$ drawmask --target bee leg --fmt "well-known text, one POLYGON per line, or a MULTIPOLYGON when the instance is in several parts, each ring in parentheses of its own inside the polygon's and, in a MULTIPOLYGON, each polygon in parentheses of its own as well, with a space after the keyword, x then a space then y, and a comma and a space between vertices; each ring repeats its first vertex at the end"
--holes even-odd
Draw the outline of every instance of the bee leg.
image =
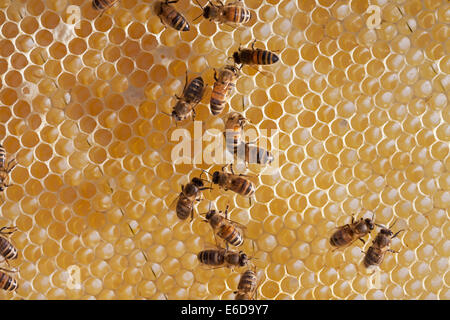
POLYGON ((386 250, 392 253, 400 253, 397 251, 395 251, 391 249, 386 250))
POLYGON ((364 244, 365 244, 365 241, 361 238, 359 238, 360 241, 364 244))
POLYGON ((396 236, 401 232, 406 230, 403 229, 397 232, 397 233, 393 235, 391 239, 396 238, 394 237, 398 237, 396 236))
POLYGON ((217 74, 217 72, 215 68, 214 71, 214 77, 215 81, 218 81, 217 74))
POLYGON ((174 0, 170 1, 166 0, 166 4, 169 4, 176 3, 180 0, 174 0))
POLYGON ((10 166, 13 161, 14 163, 15 159, 14 157, 13 159, 9 161, 6 168, 7 168, 6 171, 8 173, 14 169, 14 167, 18 164, 16 163, 15 163, 11 166, 10 166))
POLYGON ((12 227, 3 227, 0 229, 0 233, 4 235, 9 235, 13 233, 18 230, 16 226, 12 227), (10 231, 2 231, 4 230, 12 230, 10 231))
POLYGON ((254 46, 256 42, 256 38, 252 43, 251 47, 252 49, 253 50, 254 50, 254 46))
POLYGON ((17 270, 12 270, 0 267, 0 270, 3 271, 10 273, 17 273, 17 270))
POLYGON ((192 120, 195 121, 196 113, 195 109, 192 109, 192 115, 193 113, 192 120))
POLYGON ((233 168, 233 164, 231 162, 230 167, 230 169, 232 174, 235 175, 233 168))
POLYGON ((228 212, 229 206, 228 203, 225 211, 225 218, 228 219, 228 212))
POLYGON ((191 213, 190 217, 191 215, 191 223, 193 221, 194 215, 194 208, 192 207, 191 213))

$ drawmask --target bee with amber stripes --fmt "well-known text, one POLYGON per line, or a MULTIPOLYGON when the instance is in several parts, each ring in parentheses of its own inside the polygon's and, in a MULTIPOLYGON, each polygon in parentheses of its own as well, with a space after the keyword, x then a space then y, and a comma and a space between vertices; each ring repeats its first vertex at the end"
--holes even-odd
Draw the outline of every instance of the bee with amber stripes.
MULTIPOLYGON (((17 250, 9 240, 2 236, 0 236, 0 254, 5 260, 9 265, 8 260, 12 260, 17 258, 18 256, 18 252, 17 250)), ((17 231, 17 227, 2 227, 0 230, 0 234, 3 235, 9 235, 17 231)))
POLYGON ((195 78, 188 84, 188 78, 186 72, 186 80, 184 89, 181 97, 177 96, 178 101, 174 107, 171 115, 176 121, 180 121, 184 120, 192 114, 192 118, 194 119, 196 114, 195 111, 195 107, 201 100, 205 91, 203 78, 199 77, 195 78))
POLYGON ((9 174, 13 169, 16 165, 16 163, 12 164, 15 160, 15 159, 10 160, 7 164, 6 161, 6 152, 3 146, 0 143, 0 192, 4 191, 7 187, 11 186, 11 184, 8 184, 9 176, 9 174))
POLYGON ((207 19, 221 23, 230 24, 228 23, 237 24, 244 24, 251 20, 252 14, 250 10, 244 7, 241 0, 225 5, 219 0, 215 0, 220 4, 216 5, 209 1, 210 5, 202 7, 198 0, 195 0, 200 7, 201 7, 203 11, 202 15, 198 16, 194 21, 202 16, 207 19))
POLYGON ((239 47, 238 51, 234 52, 233 59, 236 64, 249 65, 267 65, 275 63, 279 60, 279 57, 274 53, 270 51, 257 48, 253 48, 256 40, 252 43, 252 49, 242 49, 239 47))
POLYGON ((226 245, 230 244, 236 247, 242 245, 244 241, 243 232, 244 226, 232 220, 228 219, 228 212, 229 206, 227 205, 224 215, 222 211, 210 210, 206 213, 205 217, 205 221, 208 222, 216 233, 215 234, 221 239, 225 240, 226 245))
POLYGON ((173 203, 176 203, 176 213, 179 219, 184 220, 191 216, 191 222, 193 219, 194 209, 194 205, 195 201, 200 201, 200 195, 202 190, 208 189, 212 189, 208 187, 203 187, 204 185, 203 180, 200 178, 194 177, 191 182, 183 186, 182 184, 182 190, 178 197, 177 197, 173 203))
POLYGON ((224 133, 227 150, 232 153, 236 154, 238 150, 238 146, 241 144, 242 140, 243 129, 247 120, 244 116, 237 112, 232 112, 228 114, 225 124, 225 131, 224 133))
POLYGON ((171 27, 179 31, 189 31, 190 27, 185 17, 178 12, 171 4, 176 3, 180 0, 175 0, 171 1, 165 0, 167 1, 158 1, 155 7, 157 16, 159 16, 162 23, 171 27))
POLYGON ((234 66, 228 65, 219 71, 218 77, 216 70, 214 76, 215 81, 211 95, 210 104, 210 110, 213 115, 217 115, 221 113, 225 106, 227 99, 235 87, 238 78, 241 70, 234 66))
POLYGON ((96 10, 105 10, 111 8, 114 4, 118 2, 118 0, 93 0, 92 3, 92 7, 96 10))
POLYGON ((255 187, 253 183, 249 180, 243 177, 248 177, 242 174, 236 175, 233 170, 232 164, 230 164, 231 173, 225 172, 225 169, 227 166, 222 167, 222 171, 215 171, 212 175, 212 183, 217 185, 222 188, 226 191, 231 190, 236 193, 245 197, 249 197, 251 199, 255 191, 255 187))
POLYGON ((226 267, 231 268, 238 267, 242 267, 248 264, 249 259, 247 255, 242 251, 238 251, 240 252, 225 249, 220 247, 217 249, 209 249, 199 252, 197 256, 200 263, 217 268, 226 267))
MULTIPOLYGON (((381 264, 384 259, 385 255, 388 251, 394 253, 398 253, 390 248, 391 242, 398 234, 405 230, 401 230, 394 234, 390 229, 380 225, 376 224, 377 226, 382 227, 380 231, 365 254, 364 258, 363 263, 366 268, 378 266, 381 264)), ((395 223, 391 226, 392 228, 395 223)))
POLYGON ((355 241, 359 239, 361 242, 366 243, 362 238, 367 235, 373 230, 375 225, 373 219, 366 218, 366 219, 361 218, 359 221, 355 221, 353 215, 350 224, 347 224, 340 227, 334 232, 330 238, 330 244, 337 249, 346 247, 350 245, 355 241))
POLYGON ((247 164, 254 164, 254 163, 262 165, 269 165, 273 162, 274 158, 274 157, 271 152, 263 148, 249 143, 245 143, 244 146, 245 157, 244 159, 247 164))
POLYGON ((257 291, 257 276, 255 270, 249 270, 251 269, 247 270, 242 274, 238 284, 238 290, 234 292, 236 294, 235 299, 236 300, 252 300, 256 297, 257 291))
POLYGON ((13 291, 17 290, 19 286, 18 285, 17 280, 12 277, 8 274, 6 273, 14 273, 18 271, 14 271, 10 270, 4 268, 0 268, 0 289, 2 289, 8 291, 13 291))

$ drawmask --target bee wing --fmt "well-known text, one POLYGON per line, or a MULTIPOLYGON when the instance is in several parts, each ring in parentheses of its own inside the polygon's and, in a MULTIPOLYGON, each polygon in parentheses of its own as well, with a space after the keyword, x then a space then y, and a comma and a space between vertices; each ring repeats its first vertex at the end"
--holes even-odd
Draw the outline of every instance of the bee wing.
POLYGON ((224 7, 225 7, 235 6, 244 7, 242 1, 238 0, 237 1, 229 3, 229 4, 224 5, 224 7))
MULTIPOLYGON (((353 239, 347 244, 343 246, 339 247, 334 247, 334 250, 332 251, 338 250, 342 250, 352 245, 355 241, 359 239, 360 238, 356 237, 353 239)), ((330 238, 331 240, 331 238, 336 232, 345 228, 349 228, 351 226, 347 224, 339 227, 335 227, 333 232, 330 238)))
POLYGON ((243 229, 241 230, 246 230, 246 226, 242 224, 232 220, 226 218, 226 220, 230 222, 232 224, 238 228, 243 229))
POLYGON ((176 203, 177 205, 179 198, 180 200, 180 196, 183 194, 181 192, 171 203, 169 206, 170 211, 171 210, 175 210, 176 206, 176 203))

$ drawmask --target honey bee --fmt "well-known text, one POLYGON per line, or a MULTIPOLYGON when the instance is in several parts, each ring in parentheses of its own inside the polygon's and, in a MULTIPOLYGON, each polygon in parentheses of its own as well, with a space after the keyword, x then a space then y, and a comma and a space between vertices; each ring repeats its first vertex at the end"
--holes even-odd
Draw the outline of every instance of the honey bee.
POLYGON ((382 228, 372 243, 368 250, 365 254, 363 262, 365 267, 368 268, 374 266, 379 266, 382 262, 387 251, 388 252, 397 253, 397 252, 389 248, 391 244, 392 239, 396 237, 401 232, 405 230, 400 230, 395 234, 389 229, 380 225, 376 225, 382 228))
POLYGON ((242 245, 244 241, 242 229, 244 229, 244 226, 234 221, 228 219, 228 212, 229 206, 227 205, 224 215, 221 211, 210 210, 206 213, 205 220, 206 222, 210 222, 209 223, 215 232, 216 231, 217 236, 224 240, 228 247, 228 243, 236 247, 242 245))
MULTIPOLYGON (((8 260, 12 260, 17 258, 18 256, 18 252, 17 250, 10 241, 5 238, 1 236, 0 237, 0 255, 4 257, 6 262, 8 263, 8 260)), ((9 235, 16 231, 17 231, 17 227, 4 227, 0 229, 0 234, 5 235, 9 235), (8 231, 3 231, 5 230, 10 230, 8 231)))
POLYGON ((207 189, 212 189, 208 187, 203 187, 204 185, 203 180, 200 178, 194 177, 191 182, 185 185, 182 185, 182 190, 180 194, 176 199, 176 213, 179 219, 183 220, 187 219, 190 214, 191 218, 191 222, 193 220, 194 208, 194 201, 200 201, 200 191, 207 189))
POLYGON ((214 76, 215 82, 213 86, 213 90, 211 94, 210 105, 211 112, 213 115, 217 115, 221 113, 224 108, 227 98, 234 88, 239 75, 240 71, 237 67, 228 65, 221 69, 218 76, 216 70, 214 76))
POLYGON ((9 178, 9 174, 13 169, 16 165, 16 163, 15 162, 12 166, 11 164, 16 160, 14 159, 10 160, 6 165, 6 152, 3 146, 0 143, 0 192, 4 191, 7 187, 11 186, 12 185, 7 183, 7 182, 9 178))
POLYGON ((242 137, 243 129, 247 119, 237 112, 230 112, 225 123, 225 131, 224 133, 226 144, 227 149, 234 154, 237 154, 238 148, 242 141, 242 137))
POLYGON ((93 0, 92 3, 92 7, 96 10, 105 10, 110 8, 119 0, 93 0))
POLYGON ((238 290, 234 292, 236 294, 235 299, 236 300, 253 300, 257 293, 257 276, 255 271, 249 269, 244 272, 241 276, 240 280, 238 284, 238 290))
POLYGON ((186 73, 186 80, 184 89, 181 97, 175 96, 179 100, 174 107, 171 115, 176 121, 180 121, 185 120, 191 113, 194 120, 196 114, 195 111, 195 107, 201 100, 203 96, 205 88, 204 87, 204 82, 202 78, 198 77, 194 79, 188 84, 188 78, 186 73))
POLYGON ((251 163, 255 163, 263 165, 267 165, 272 163, 274 159, 273 155, 267 150, 249 143, 245 143, 244 147, 245 153, 245 161, 247 164, 251 163))
POLYGON ((0 268, 0 289, 2 289, 8 291, 13 291, 17 290, 19 286, 18 285, 17 280, 12 277, 6 273, 4 272, 13 273, 17 271, 12 271, 4 268, 0 268))
POLYGON ((246 197, 250 197, 254 194, 255 190, 254 184, 249 180, 244 178, 246 175, 241 174, 235 175, 231 163, 230 167, 231 173, 224 172, 226 166, 222 167, 222 171, 217 171, 213 173, 212 178, 212 183, 217 184, 226 191, 231 190, 241 195, 246 197))
POLYGON ((248 263, 249 259, 247 255, 242 251, 233 251, 218 247, 218 249, 209 249, 199 252, 197 256, 200 263, 218 268, 225 267, 233 268, 236 267, 243 267, 248 263))
POLYGON ((162 23, 171 27, 179 31, 189 31, 190 27, 185 17, 173 8, 170 4, 178 2, 180 0, 176 0, 170 1, 166 0, 164 1, 160 1, 156 3, 156 12, 160 19, 162 23))
POLYGON ((250 20, 252 15, 251 11, 245 8, 244 7, 241 0, 236 1, 232 3, 225 5, 219 0, 217 0, 219 6, 215 5, 211 1, 207 1, 211 4, 203 8, 200 3, 196 0, 197 4, 203 9, 203 13, 193 21, 202 16, 207 19, 221 23, 245 24, 250 20))
POLYGON ((338 228, 333 234, 330 239, 330 244, 334 247, 339 248, 346 247, 350 245, 358 239, 364 243, 366 242, 362 238, 371 232, 374 228, 374 223, 373 219, 366 218, 366 219, 361 218, 359 221, 355 221, 353 215, 351 219, 351 224, 347 224, 338 228))
POLYGON ((259 65, 266 65, 276 63, 280 58, 274 53, 270 51, 257 48, 253 48, 256 40, 252 43, 252 49, 242 49, 239 47, 238 51, 233 53, 233 59, 236 64, 259 65))

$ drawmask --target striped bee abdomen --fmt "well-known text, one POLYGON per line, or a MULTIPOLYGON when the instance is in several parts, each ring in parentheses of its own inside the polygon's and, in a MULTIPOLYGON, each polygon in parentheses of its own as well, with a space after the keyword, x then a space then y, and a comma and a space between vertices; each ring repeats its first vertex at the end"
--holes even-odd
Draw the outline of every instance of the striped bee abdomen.
POLYGON ((6 158, 6 152, 3 146, 0 143, 0 168, 4 167, 6 158))
POLYGON ((238 246, 242 245, 243 241, 243 238, 239 231, 231 225, 225 225, 221 227, 222 228, 218 231, 217 235, 229 243, 234 246, 238 246))
POLYGON ((17 289, 18 287, 18 285, 16 279, 13 278, 7 274, 0 272, 0 289, 2 289, 8 291, 12 291, 17 289))
POLYGON ((18 252, 16 248, 6 239, 2 237, 0 237, 0 255, 7 259, 7 260, 16 259, 18 255, 18 252))
POLYGON ((240 23, 244 23, 248 22, 251 18, 251 11, 245 8, 237 6, 231 6, 226 9, 225 19, 231 22, 240 23))
POLYGON ((272 163, 273 159, 274 159, 272 154, 268 151, 262 148, 247 143, 246 145, 245 143, 245 158, 248 163, 267 164, 268 164, 272 163))
POLYGON ((251 292, 256 289, 257 277, 255 272, 251 270, 246 270, 248 271, 245 271, 240 280, 238 284, 238 290, 244 292, 251 292))
POLYGON ((211 250, 213 249, 209 250, 204 250, 198 253, 198 259, 201 263, 209 265, 213 265, 218 266, 224 264, 224 256, 221 251, 217 250, 211 250))
POLYGON ((332 246, 339 247, 346 245, 352 241, 353 239, 353 231, 351 230, 346 230, 350 228, 348 227, 344 231, 344 229, 336 231, 331 237, 330 239, 330 243, 332 246))
POLYGON ((232 182, 232 185, 230 189, 239 194, 245 196, 250 197, 254 192, 255 191, 252 183, 249 181, 241 177, 235 177, 232 182))
POLYGON ((272 64, 278 61, 279 60, 278 56, 271 52, 266 50, 256 49, 252 51, 252 60, 251 60, 253 64, 264 65, 272 64))
POLYGON ((92 3, 93 8, 96 10, 103 10, 103 9, 111 7, 117 0, 93 0, 92 3))
POLYGON ((226 95, 228 91, 227 86, 226 84, 218 83, 216 82, 214 85, 213 90, 211 94, 210 105, 211 112, 213 115, 217 115, 221 113, 224 108, 224 106, 226 102, 226 95))
POLYGON ((169 4, 165 3, 161 3, 160 16, 161 19, 168 25, 177 30, 182 31, 189 31, 190 27, 187 21, 183 15, 182 15, 171 6, 169 4))
POLYGON ((178 218, 182 220, 184 220, 188 218, 192 213, 193 207, 193 202, 183 194, 181 194, 179 199, 178 200, 176 208, 176 213, 178 218))
POLYGON ((201 77, 197 77, 190 82, 186 89, 186 90, 184 94, 185 101, 189 103, 193 102, 195 103, 200 102, 203 96, 204 82, 202 78, 201 77))
POLYGON ((365 267, 367 268, 371 266, 376 266, 380 264, 381 264, 384 254, 380 249, 372 247, 369 247, 369 248, 364 258, 363 262, 365 267))

